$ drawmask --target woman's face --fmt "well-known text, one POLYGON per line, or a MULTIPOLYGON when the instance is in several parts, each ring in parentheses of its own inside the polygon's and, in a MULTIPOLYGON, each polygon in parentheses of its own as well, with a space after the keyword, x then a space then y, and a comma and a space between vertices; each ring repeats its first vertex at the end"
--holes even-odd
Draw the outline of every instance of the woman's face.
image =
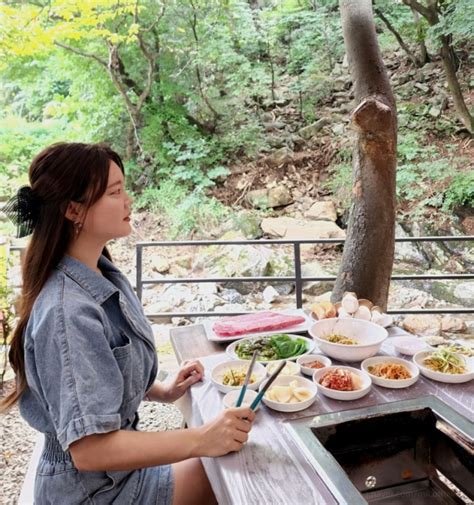
POLYGON ((130 222, 131 206, 132 200, 125 190, 124 176, 120 168, 115 162, 111 161, 109 170, 109 174, 107 188, 103 196, 88 209, 81 232, 81 236, 105 242, 112 239, 129 235, 132 229, 130 222))

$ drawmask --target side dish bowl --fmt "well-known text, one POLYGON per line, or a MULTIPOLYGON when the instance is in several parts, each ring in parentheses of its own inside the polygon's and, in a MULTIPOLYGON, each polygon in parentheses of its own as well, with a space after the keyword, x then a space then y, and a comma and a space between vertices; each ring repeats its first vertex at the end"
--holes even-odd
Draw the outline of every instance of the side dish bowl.
MULTIPOLYGON (((231 408, 235 407, 237 401, 240 393, 240 387, 238 390, 234 390, 227 393, 223 398, 223 403, 225 408, 231 408)), ((249 407, 253 401, 254 401, 258 394, 256 391, 247 389, 245 393, 243 401, 241 407, 249 407)), ((255 410, 258 410, 259 406, 258 404, 255 410)))
POLYGON ((318 354, 310 354, 312 355, 301 356, 297 359, 297 363, 301 366, 301 372, 306 375, 313 376, 314 372, 319 369, 326 367, 331 366, 332 362, 328 357, 318 354), (315 361, 319 362, 324 366, 320 368, 312 368, 307 365, 315 361))
MULTIPOLYGON (((226 361, 215 366, 211 371, 210 377, 213 384, 220 392, 227 393, 234 390, 240 391, 242 385, 234 386, 223 384, 224 376, 229 370, 236 370, 243 371, 245 375, 249 365, 249 361, 243 360, 229 360, 231 361, 226 361)), ((248 384, 247 389, 253 390, 257 390, 267 374, 265 368, 261 363, 255 362, 252 373, 255 378, 254 382, 248 384)))
MULTIPOLYGON (((295 412, 303 410, 307 408, 313 404, 316 398, 317 392, 317 388, 313 382, 300 376, 279 375, 264 396, 262 400, 265 405, 274 410, 282 412, 295 412), (295 380, 298 388, 306 388, 309 392, 308 398, 296 403, 289 403, 272 400, 268 397, 268 393, 272 388, 281 386, 288 387, 295 380)), ((260 389, 264 386, 265 382, 261 384, 260 389)))
POLYGON ((422 375, 433 380, 446 383, 463 383, 474 379, 474 358, 468 358, 460 354, 454 353, 458 358, 463 360, 467 369, 466 373, 456 374, 446 373, 435 371, 425 365, 424 360, 435 351, 421 351, 413 356, 413 361, 417 366, 419 368, 422 375))
POLYGON ((313 376, 313 380, 319 392, 330 398, 338 400, 353 400, 358 399, 366 395, 370 390, 372 382, 370 377, 366 372, 352 367, 342 366, 332 366, 326 368, 320 369, 315 372, 313 376), (340 369, 341 369, 351 373, 358 381, 360 387, 351 391, 343 391, 323 386, 320 382, 324 375, 330 371, 340 369))
POLYGON ((417 366, 406 360, 390 356, 376 356, 374 357, 368 358, 361 363, 361 369, 369 375, 373 383, 379 386, 397 389, 409 387, 415 383, 419 377, 419 370, 417 366), (408 371, 411 376, 410 378, 402 379, 392 379, 379 376, 370 372, 368 368, 378 365, 386 363, 399 365, 403 365, 408 371))

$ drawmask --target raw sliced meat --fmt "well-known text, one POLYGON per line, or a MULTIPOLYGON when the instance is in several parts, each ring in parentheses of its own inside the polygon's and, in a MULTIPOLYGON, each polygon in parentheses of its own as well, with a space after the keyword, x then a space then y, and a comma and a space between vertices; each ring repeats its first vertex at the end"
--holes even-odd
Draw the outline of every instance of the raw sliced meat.
POLYGON ((299 324, 305 322, 305 318, 301 316, 289 315, 268 311, 256 313, 222 318, 213 325, 213 331, 219 336, 225 337, 242 335, 242 334, 263 332, 277 330, 291 327, 299 324))

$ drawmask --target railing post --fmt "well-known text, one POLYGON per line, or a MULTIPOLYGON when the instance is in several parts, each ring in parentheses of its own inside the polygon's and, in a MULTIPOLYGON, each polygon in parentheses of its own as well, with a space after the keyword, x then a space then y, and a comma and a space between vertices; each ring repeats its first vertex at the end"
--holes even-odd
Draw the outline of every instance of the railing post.
POLYGON ((301 265, 300 246, 300 242, 294 242, 294 253, 295 275, 296 304, 297 308, 302 308, 303 304, 302 297, 302 291, 303 285, 301 273, 301 265))
POLYGON ((136 243, 136 260, 137 264, 136 266, 137 270, 136 285, 136 292, 138 299, 139 297, 140 303, 142 300, 142 291, 143 287, 142 282, 142 248, 141 244, 136 243))

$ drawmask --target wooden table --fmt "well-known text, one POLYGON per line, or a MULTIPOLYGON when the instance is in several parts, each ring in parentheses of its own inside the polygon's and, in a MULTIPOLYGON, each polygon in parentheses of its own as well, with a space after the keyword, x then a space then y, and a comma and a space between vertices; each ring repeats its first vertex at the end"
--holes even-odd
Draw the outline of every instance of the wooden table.
MULTIPOLYGON (((331 505, 345 502, 337 500, 315 468, 307 454, 302 451, 287 428, 288 420, 308 418, 308 421, 319 414, 335 412, 429 395, 434 395, 449 404, 470 421, 474 421, 474 396, 472 383, 456 385, 441 384, 421 378, 415 385, 407 389, 393 390, 374 386, 369 394, 363 398, 349 402, 337 401, 318 395, 317 401, 307 410, 291 414, 278 413, 264 407, 260 408, 250 435, 249 441, 241 451, 218 458, 203 458, 203 464, 220 505, 301 505, 314 504, 331 505)), ((171 329, 171 341, 179 362, 188 359, 200 358, 207 371, 228 358, 223 352, 227 345, 208 341, 202 324, 171 329)), ((222 409, 222 396, 206 376, 204 381, 193 386, 183 399, 180 407, 189 426, 197 426, 214 418, 222 409)), ((393 354, 393 347, 387 338, 381 350, 388 354, 393 354)), ((402 329, 390 329, 390 335, 405 333, 402 329)))

